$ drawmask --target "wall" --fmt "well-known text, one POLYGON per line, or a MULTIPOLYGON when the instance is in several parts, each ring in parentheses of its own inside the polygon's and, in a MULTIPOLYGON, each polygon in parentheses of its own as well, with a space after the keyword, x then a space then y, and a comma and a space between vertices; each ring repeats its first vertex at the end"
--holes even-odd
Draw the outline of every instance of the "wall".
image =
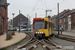
POLYGON ((75 13, 73 13, 71 18, 72 24, 71 22, 72 27, 71 25, 72 30, 75 30, 75 13))
MULTIPOLYGON (((7 8, 6 11, 4 7, 2 7, 2 16, 4 16, 4 20, 2 17, 2 25, 3 27, 2 26, 3 31, 6 31, 7 29, 7 8)), ((0 17, 0 31, 1 29, 1 15, 0 17)), ((0 14, 1 12, 1 6, 0 8, 0 14)))

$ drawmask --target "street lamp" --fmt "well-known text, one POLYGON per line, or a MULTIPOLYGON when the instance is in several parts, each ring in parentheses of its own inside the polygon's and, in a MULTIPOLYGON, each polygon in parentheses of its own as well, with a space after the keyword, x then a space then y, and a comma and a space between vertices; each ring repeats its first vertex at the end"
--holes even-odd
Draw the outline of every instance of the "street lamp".
MULTIPOLYGON (((10 5, 10 3, 4 3, 5 5, 5 9, 7 17, 8 16, 7 13, 7 11, 6 10, 8 5, 10 5)), ((7 31, 6 36, 6 40, 8 40, 7 36, 8 38, 8 17, 7 18, 7 31)))
POLYGON ((14 27, 14 17, 15 13, 12 13, 13 17, 13 29, 14 27))

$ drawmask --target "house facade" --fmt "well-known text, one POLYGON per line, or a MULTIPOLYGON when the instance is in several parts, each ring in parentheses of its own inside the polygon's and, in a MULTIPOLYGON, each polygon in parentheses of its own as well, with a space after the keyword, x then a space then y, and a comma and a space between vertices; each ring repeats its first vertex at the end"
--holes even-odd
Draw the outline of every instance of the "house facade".
POLYGON ((13 27, 18 28, 20 24, 20 27, 27 27, 28 22, 28 18, 22 14, 21 13, 14 18, 13 19, 13 27))
MULTIPOLYGON (((59 14, 59 27, 64 29, 66 31, 75 31, 75 9, 71 10, 67 9, 69 10, 65 10, 60 13, 59 14)), ((55 29, 58 29, 58 15, 56 15, 52 17, 52 21, 53 20, 55 25, 55 29)))
POLYGON ((7 5, 6 7, 4 3, 7 3, 7 0, 0 0, 0 31, 7 31, 7 23, 8 25, 7 18, 8 20, 7 13, 7 5))

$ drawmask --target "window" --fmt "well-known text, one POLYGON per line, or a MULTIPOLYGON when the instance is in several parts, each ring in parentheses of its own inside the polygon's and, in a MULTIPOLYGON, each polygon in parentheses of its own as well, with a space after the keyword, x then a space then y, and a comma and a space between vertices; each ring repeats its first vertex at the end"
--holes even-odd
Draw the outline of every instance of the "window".
POLYGON ((71 17, 71 15, 67 16, 70 17, 71 17))
POLYGON ((38 21, 34 23, 34 28, 37 29, 46 29, 47 26, 45 21, 38 21))
POLYGON ((49 29, 51 26, 49 21, 49 23, 49 29))
POLYGON ((64 21, 65 23, 65 19, 64 17, 64 21))
POLYGON ((71 17, 69 17, 68 20, 68 22, 71 22, 71 17))
POLYGON ((61 18, 60 21, 59 23, 61 23, 61 18))

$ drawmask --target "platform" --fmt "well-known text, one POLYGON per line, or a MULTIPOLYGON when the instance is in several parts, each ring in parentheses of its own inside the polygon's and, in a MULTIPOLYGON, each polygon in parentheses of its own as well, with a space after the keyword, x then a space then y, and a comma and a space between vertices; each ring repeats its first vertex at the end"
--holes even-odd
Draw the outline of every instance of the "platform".
POLYGON ((13 38, 11 40, 7 40, 6 42, 6 34, 0 36, 0 49, 6 47, 10 46, 19 42, 25 38, 26 36, 26 34, 21 32, 19 33, 20 32, 15 32, 15 35, 11 37, 13 38))

